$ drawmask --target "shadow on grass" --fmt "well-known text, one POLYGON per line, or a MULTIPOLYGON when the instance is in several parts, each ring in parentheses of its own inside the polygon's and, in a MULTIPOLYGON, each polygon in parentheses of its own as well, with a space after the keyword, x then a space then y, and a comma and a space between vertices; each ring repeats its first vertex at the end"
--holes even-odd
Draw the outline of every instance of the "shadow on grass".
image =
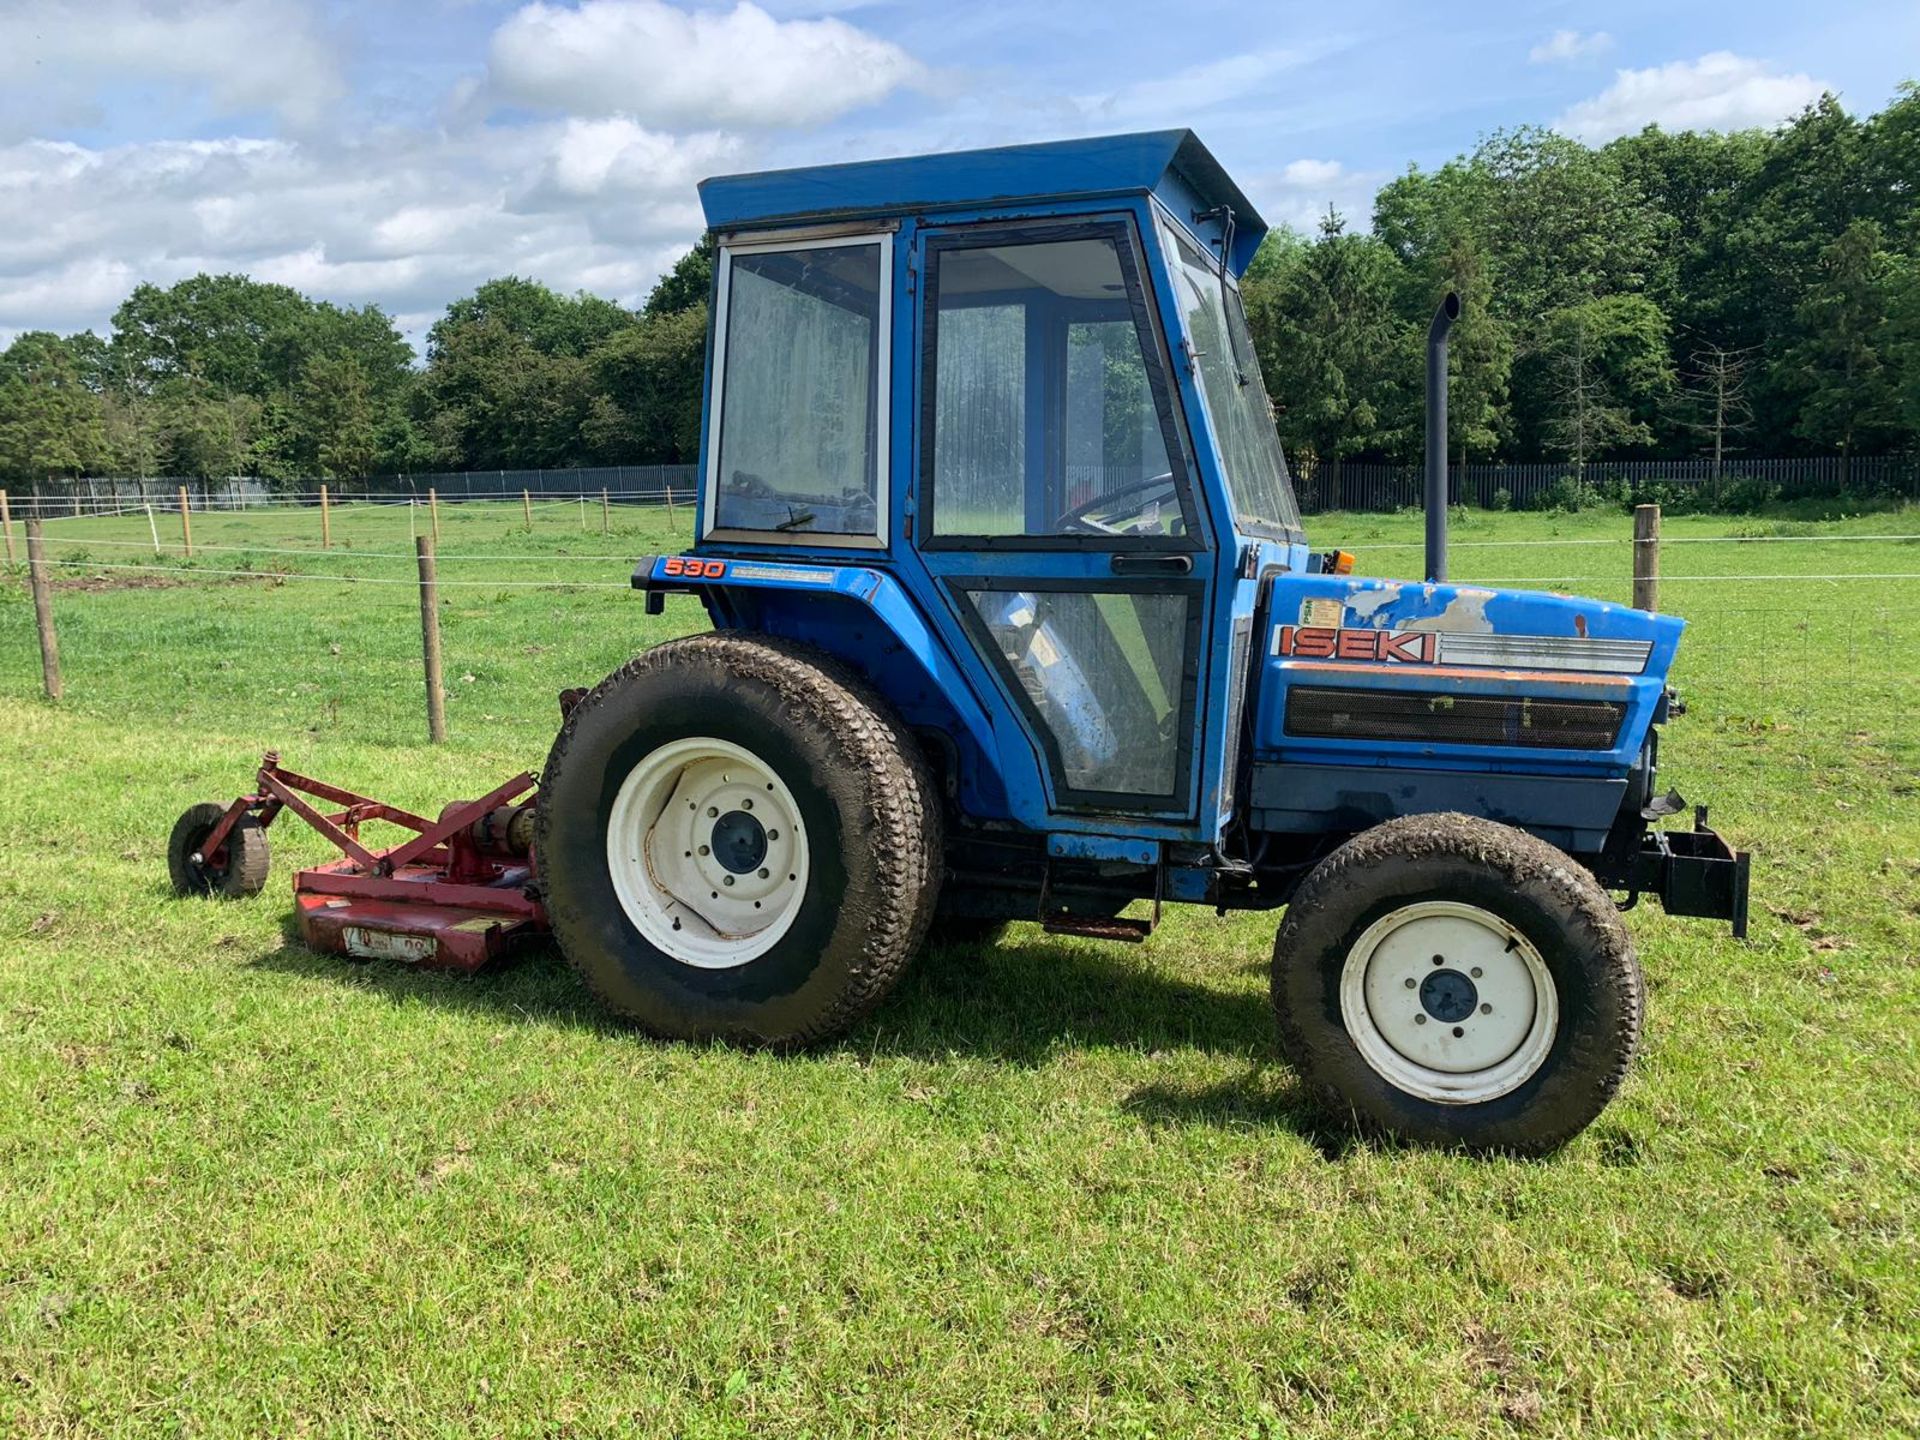
MULTIPOLYGON (((1274 1127, 1301 1133, 1331 1158, 1342 1151, 1345 1142, 1326 1130, 1308 1096, 1276 1058, 1272 1019, 1264 991, 1221 991, 1158 971, 1150 954, 1129 948, 1058 942, 1035 936, 990 947, 934 946, 917 958, 880 1011, 824 1051, 939 1060, 966 1055, 1024 1067, 1041 1065, 1064 1050, 1120 1049, 1143 1053, 1188 1049, 1246 1061, 1246 1076, 1196 1091, 1156 1083, 1134 1091, 1124 1107, 1150 1124, 1274 1127)), ((608 1012, 582 984, 551 945, 535 946, 496 970, 473 976, 418 970, 388 961, 359 961, 307 950, 289 919, 282 947, 256 961, 257 967, 381 994, 396 1004, 423 1004, 496 1016, 506 1022, 573 1028, 649 1044, 642 1032, 608 1012)), ((790 1062, 805 1065, 811 1052, 800 1052, 790 1062)))

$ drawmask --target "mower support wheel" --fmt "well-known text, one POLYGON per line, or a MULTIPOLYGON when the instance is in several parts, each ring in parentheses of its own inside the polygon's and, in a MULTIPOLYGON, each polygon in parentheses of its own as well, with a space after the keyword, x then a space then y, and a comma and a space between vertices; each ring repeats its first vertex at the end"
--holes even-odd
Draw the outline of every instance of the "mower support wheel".
POLYGON ((270 849, 266 832, 252 814, 240 816, 215 855, 204 854, 204 843, 229 808, 213 801, 190 806, 178 819, 170 837, 168 855, 170 877, 176 893, 183 896, 216 894, 237 898, 255 895, 265 887, 270 867, 270 849))

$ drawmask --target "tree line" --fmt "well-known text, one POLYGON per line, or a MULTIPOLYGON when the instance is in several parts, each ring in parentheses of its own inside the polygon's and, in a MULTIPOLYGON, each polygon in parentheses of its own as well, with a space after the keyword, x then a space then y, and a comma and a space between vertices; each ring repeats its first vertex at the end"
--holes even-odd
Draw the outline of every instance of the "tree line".
POLYGON ((0 356, 0 476, 21 488, 47 478, 88 474, 216 479, 245 474, 284 484, 440 469, 544 468, 599 464, 687 462, 697 454, 712 247, 704 240, 663 277, 638 311, 584 292, 567 296, 519 276, 494 279, 451 305, 427 332, 424 364, 379 306, 341 307, 241 275, 198 275, 166 288, 142 284, 114 312, 111 337, 24 332, 0 356))
POLYGON ((1285 232, 1268 238, 1243 288, 1282 437, 1297 462, 1412 461, 1423 447, 1423 352, 1434 307, 1449 289, 1464 300, 1450 350, 1449 447, 1454 460, 1521 461, 1887 453, 1920 445, 1920 89, 1909 81, 1885 110, 1860 121, 1829 95, 1777 130, 1716 133, 1644 131, 1595 148, 1535 127, 1502 132, 1433 172, 1411 169, 1377 193, 1370 232, 1356 232, 1331 211, 1313 238, 1285 232))
MULTIPOLYGON (((1879 453, 1920 447, 1920 88, 1908 82, 1884 110, 1860 120, 1829 96, 1774 131, 1640 133, 1594 148, 1538 127, 1500 131, 1437 170, 1411 169, 1381 188, 1364 231, 1331 210, 1313 236, 1280 229, 1266 238, 1242 290, 1283 439, 1299 468, 1359 460, 1412 461, 1422 448, 1422 350, 1433 307, 1450 288, 1464 298, 1451 349, 1450 449, 1457 461, 1879 453)), ((20 489, 45 478, 91 474, 346 479, 411 471, 688 462, 696 455, 713 252, 703 240, 632 310, 591 294, 561 295, 527 278, 496 278, 451 305, 430 330, 420 359, 379 306, 341 307, 241 275, 196 276, 167 288, 141 284, 114 313, 110 337, 25 332, 0 354, 0 477, 20 489)))

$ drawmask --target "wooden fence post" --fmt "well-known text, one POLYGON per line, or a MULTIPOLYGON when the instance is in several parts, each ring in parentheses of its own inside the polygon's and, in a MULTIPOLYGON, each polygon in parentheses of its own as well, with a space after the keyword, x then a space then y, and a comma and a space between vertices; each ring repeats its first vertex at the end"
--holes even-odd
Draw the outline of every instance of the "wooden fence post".
POLYGON ((601 492, 602 498, 603 526, 603 536, 610 535, 610 505, 608 488, 603 487, 601 492))
POLYGON ((28 561, 42 663, 44 692, 48 700, 57 701, 62 697, 63 687, 43 544, 41 521, 37 515, 30 515, 26 522, 28 561))
POLYGON ((323 549, 331 549, 330 512, 330 497, 327 485, 322 484, 319 489, 320 513, 323 549))
POLYGON ((1658 608, 1660 507, 1655 504, 1635 506, 1633 518, 1633 570, 1632 605, 1638 609, 1653 611, 1658 608))
POLYGON ((178 488, 178 500, 181 518, 184 552, 187 558, 192 558, 194 552, 191 531, 189 495, 186 487, 182 486, 178 488))
POLYGON ((419 577, 424 673, 427 696, 427 710, 430 741, 436 744, 444 742, 446 733, 441 641, 437 605, 437 579, 432 538, 428 536, 416 536, 415 543, 419 577))
POLYGON ((437 502, 437 490, 430 487, 429 492, 430 526, 433 539, 436 547, 440 540, 440 529, 437 502))
POLYGON ((532 529, 532 521, 530 495, 530 491, 523 488, 523 510, 525 529, 530 533, 532 529))
POLYGON ((10 566, 16 561, 15 544, 11 524, 11 516, 7 493, 4 489, 0 489, 0 529, 4 529, 7 562, 10 566))

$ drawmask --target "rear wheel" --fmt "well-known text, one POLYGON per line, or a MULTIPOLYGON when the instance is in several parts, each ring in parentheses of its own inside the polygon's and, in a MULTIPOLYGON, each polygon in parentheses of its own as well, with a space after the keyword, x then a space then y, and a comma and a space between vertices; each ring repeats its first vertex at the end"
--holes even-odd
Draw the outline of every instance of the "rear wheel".
POLYGON ((170 837, 168 855, 170 877, 177 895, 219 894, 238 898, 257 894, 264 888, 270 868, 270 850, 267 835, 253 814, 241 814, 217 850, 207 853, 205 844, 229 807, 209 801, 192 806, 179 817, 170 837))
POLYGON ((1528 1153, 1551 1151, 1584 1128, 1619 1090, 1637 1044, 1643 1008, 1641 972, 1617 908, 1588 872, 1561 851, 1511 827, 1456 814, 1394 820, 1354 838, 1315 869, 1293 899, 1276 942, 1272 989, 1283 1046, 1291 1062, 1333 1109, 1419 1142, 1528 1153))
POLYGON ((767 636, 712 634, 667 643, 628 663, 574 707, 549 759, 541 790, 536 848, 550 922, 568 959, 607 1003, 660 1035, 796 1045, 823 1038, 850 1025, 880 1001, 927 932, 940 876, 939 812, 923 760, 882 699, 843 665, 812 649, 767 636))

